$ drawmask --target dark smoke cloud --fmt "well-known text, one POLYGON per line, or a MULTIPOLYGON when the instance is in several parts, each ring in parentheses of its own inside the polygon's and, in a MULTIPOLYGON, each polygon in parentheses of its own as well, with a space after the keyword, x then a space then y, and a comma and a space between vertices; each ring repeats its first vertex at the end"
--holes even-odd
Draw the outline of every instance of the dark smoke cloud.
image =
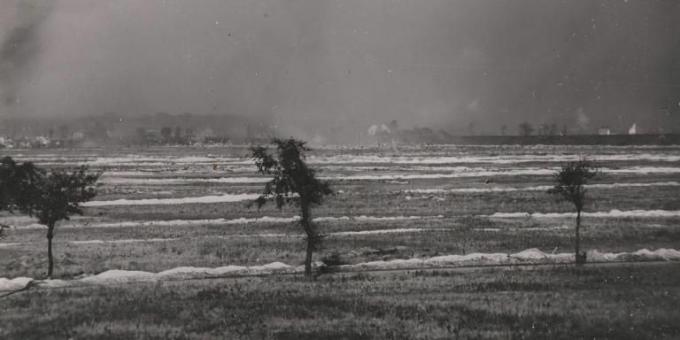
POLYGON ((18 91, 22 82, 26 80, 40 51, 40 29, 54 5, 55 1, 33 1, 8 0, 1 9, 6 12, 2 18, 5 24, 0 27, 7 34, 0 35, 0 93, 2 97, 2 106, 11 107, 19 102, 18 91))
MULTIPOLYGON (((21 105, 14 110, 24 115, 77 116, 115 112, 123 114, 155 113, 238 114, 256 117, 279 125, 284 133, 314 135, 349 127, 362 132, 371 124, 397 119, 401 126, 431 126, 461 131, 472 125, 480 132, 497 133, 503 123, 513 130, 520 121, 596 128, 604 124, 621 130, 637 122, 642 125, 673 127, 680 118, 680 3, 673 0, 607 0, 585 1, 557 0, 244 0, 223 1, 133 0, 101 1, 65 0, 36 12, 32 25, 3 26, 3 59, 12 60, 12 67, 3 66, 4 86, 12 90, 4 98, 21 97, 21 105)), ((16 7, 19 2, 0 2, 0 14, 7 7, 16 7)))

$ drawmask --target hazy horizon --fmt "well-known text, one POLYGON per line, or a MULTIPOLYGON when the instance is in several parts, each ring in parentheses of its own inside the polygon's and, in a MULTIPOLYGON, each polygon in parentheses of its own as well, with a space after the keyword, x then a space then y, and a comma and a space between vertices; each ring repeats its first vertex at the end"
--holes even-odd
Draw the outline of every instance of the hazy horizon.
POLYGON ((286 0, 189 1, 149 0, 89 1, 81 0, 37 1, 0 0, 0 117, 74 117, 112 112, 126 115, 166 113, 219 114, 242 115, 273 123, 291 135, 338 126, 363 128, 371 124, 397 120, 401 126, 430 126, 450 130, 472 129, 493 134, 505 123, 511 130, 521 121, 588 127, 608 126, 619 129, 638 123, 652 128, 680 131, 680 21, 680 3, 675 1, 615 1, 471 0, 461 1, 439 0, 286 0))

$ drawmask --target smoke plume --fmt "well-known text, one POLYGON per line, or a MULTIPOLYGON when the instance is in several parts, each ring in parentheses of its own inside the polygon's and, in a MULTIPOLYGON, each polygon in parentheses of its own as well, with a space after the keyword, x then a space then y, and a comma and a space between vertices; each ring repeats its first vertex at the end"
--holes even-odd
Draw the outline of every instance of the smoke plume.
POLYGON ((31 1, 9 0, 9 5, 5 3, 4 13, 2 17, 4 24, 0 26, 2 30, 0 48, 0 93, 2 100, 0 104, 0 110, 12 107, 20 103, 19 90, 23 84, 27 81, 33 66, 40 53, 40 31, 42 26, 52 9, 55 1, 31 1))
POLYGON ((499 133, 502 125, 513 128, 524 121, 578 128, 578 112, 590 118, 590 129, 604 126, 622 130, 637 122, 644 126, 673 126, 666 121, 680 113, 680 2, 668 0, 606 0, 586 1, 538 0, 341 0, 205 0, 201 1, 149 0, 92 1, 88 0, 34 1, 6 0, 0 2, 0 82, 3 105, 20 115, 57 117, 97 115, 108 112, 130 115, 159 113, 229 114, 255 117, 278 126, 282 134, 323 136, 345 130, 365 132, 368 126, 397 120, 401 127, 430 126, 463 133, 471 125, 480 133, 499 133))

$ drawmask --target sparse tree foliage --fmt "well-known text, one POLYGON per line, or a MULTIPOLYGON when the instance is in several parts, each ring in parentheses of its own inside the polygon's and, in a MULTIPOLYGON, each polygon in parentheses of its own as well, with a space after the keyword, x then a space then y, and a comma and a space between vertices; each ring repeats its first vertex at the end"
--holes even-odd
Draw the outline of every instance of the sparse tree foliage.
POLYGON ((586 195, 587 191, 586 187, 587 183, 598 175, 597 168, 585 159, 574 162, 571 162, 563 166, 561 170, 554 177, 555 184, 554 188, 550 189, 549 193, 557 195, 561 198, 573 204, 577 211, 575 237, 575 260, 578 265, 586 262, 586 254, 580 252, 580 237, 581 215, 586 199, 586 195))
POLYGON ((273 143, 276 147, 276 155, 271 155, 265 146, 252 147, 252 155, 259 173, 272 177, 271 181, 266 183, 262 195, 254 202, 260 208, 269 200, 274 200, 279 209, 288 204, 299 206, 301 213, 301 225, 306 235, 307 246, 305 262, 305 276, 311 276, 312 272, 311 264, 313 251, 319 248, 322 238, 311 218, 311 207, 322 203, 324 196, 332 194, 329 184, 316 178, 314 169, 309 168, 305 161, 305 152, 309 151, 304 142, 291 138, 286 140, 274 138, 273 143))
POLYGON ((0 160, 0 211, 7 211, 12 212, 16 210, 23 211, 30 208, 31 204, 31 196, 34 188, 40 177, 44 175, 44 171, 40 169, 30 162, 25 162, 21 164, 16 163, 11 157, 5 157, 0 160))
POLYGON ((52 242, 57 221, 68 220, 73 214, 82 214, 80 204, 93 198, 96 194, 95 186, 100 174, 88 172, 86 167, 82 167, 74 171, 70 172, 59 170, 45 171, 28 162, 19 165, 7 156, 0 163, 0 209, 11 211, 16 210, 27 215, 36 217, 40 224, 47 226, 48 252, 48 277, 51 278, 53 273, 53 265, 52 242))
POLYGON ((48 252, 48 277, 52 277, 53 269, 52 240, 56 223, 61 220, 69 220, 70 216, 77 214, 82 215, 81 203, 91 200, 97 194, 94 186, 99 177, 99 174, 88 173, 86 167, 82 167, 74 172, 54 171, 42 177, 37 187, 37 191, 31 207, 28 211, 30 215, 37 217, 40 224, 47 226, 48 252))

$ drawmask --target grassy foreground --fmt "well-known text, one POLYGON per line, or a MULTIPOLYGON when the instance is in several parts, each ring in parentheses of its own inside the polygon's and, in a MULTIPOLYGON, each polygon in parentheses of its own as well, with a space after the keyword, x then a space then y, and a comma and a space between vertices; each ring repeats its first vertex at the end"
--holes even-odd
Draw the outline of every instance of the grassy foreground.
POLYGON ((316 282, 309 282, 298 276, 277 276, 250 278, 165 282, 115 286, 62 289, 34 289, 0 299, 0 339, 134 339, 261 339, 485 339, 490 338, 563 339, 672 339, 680 336, 680 263, 648 263, 610 266, 470 269, 371 273, 350 273, 322 276, 316 282))

